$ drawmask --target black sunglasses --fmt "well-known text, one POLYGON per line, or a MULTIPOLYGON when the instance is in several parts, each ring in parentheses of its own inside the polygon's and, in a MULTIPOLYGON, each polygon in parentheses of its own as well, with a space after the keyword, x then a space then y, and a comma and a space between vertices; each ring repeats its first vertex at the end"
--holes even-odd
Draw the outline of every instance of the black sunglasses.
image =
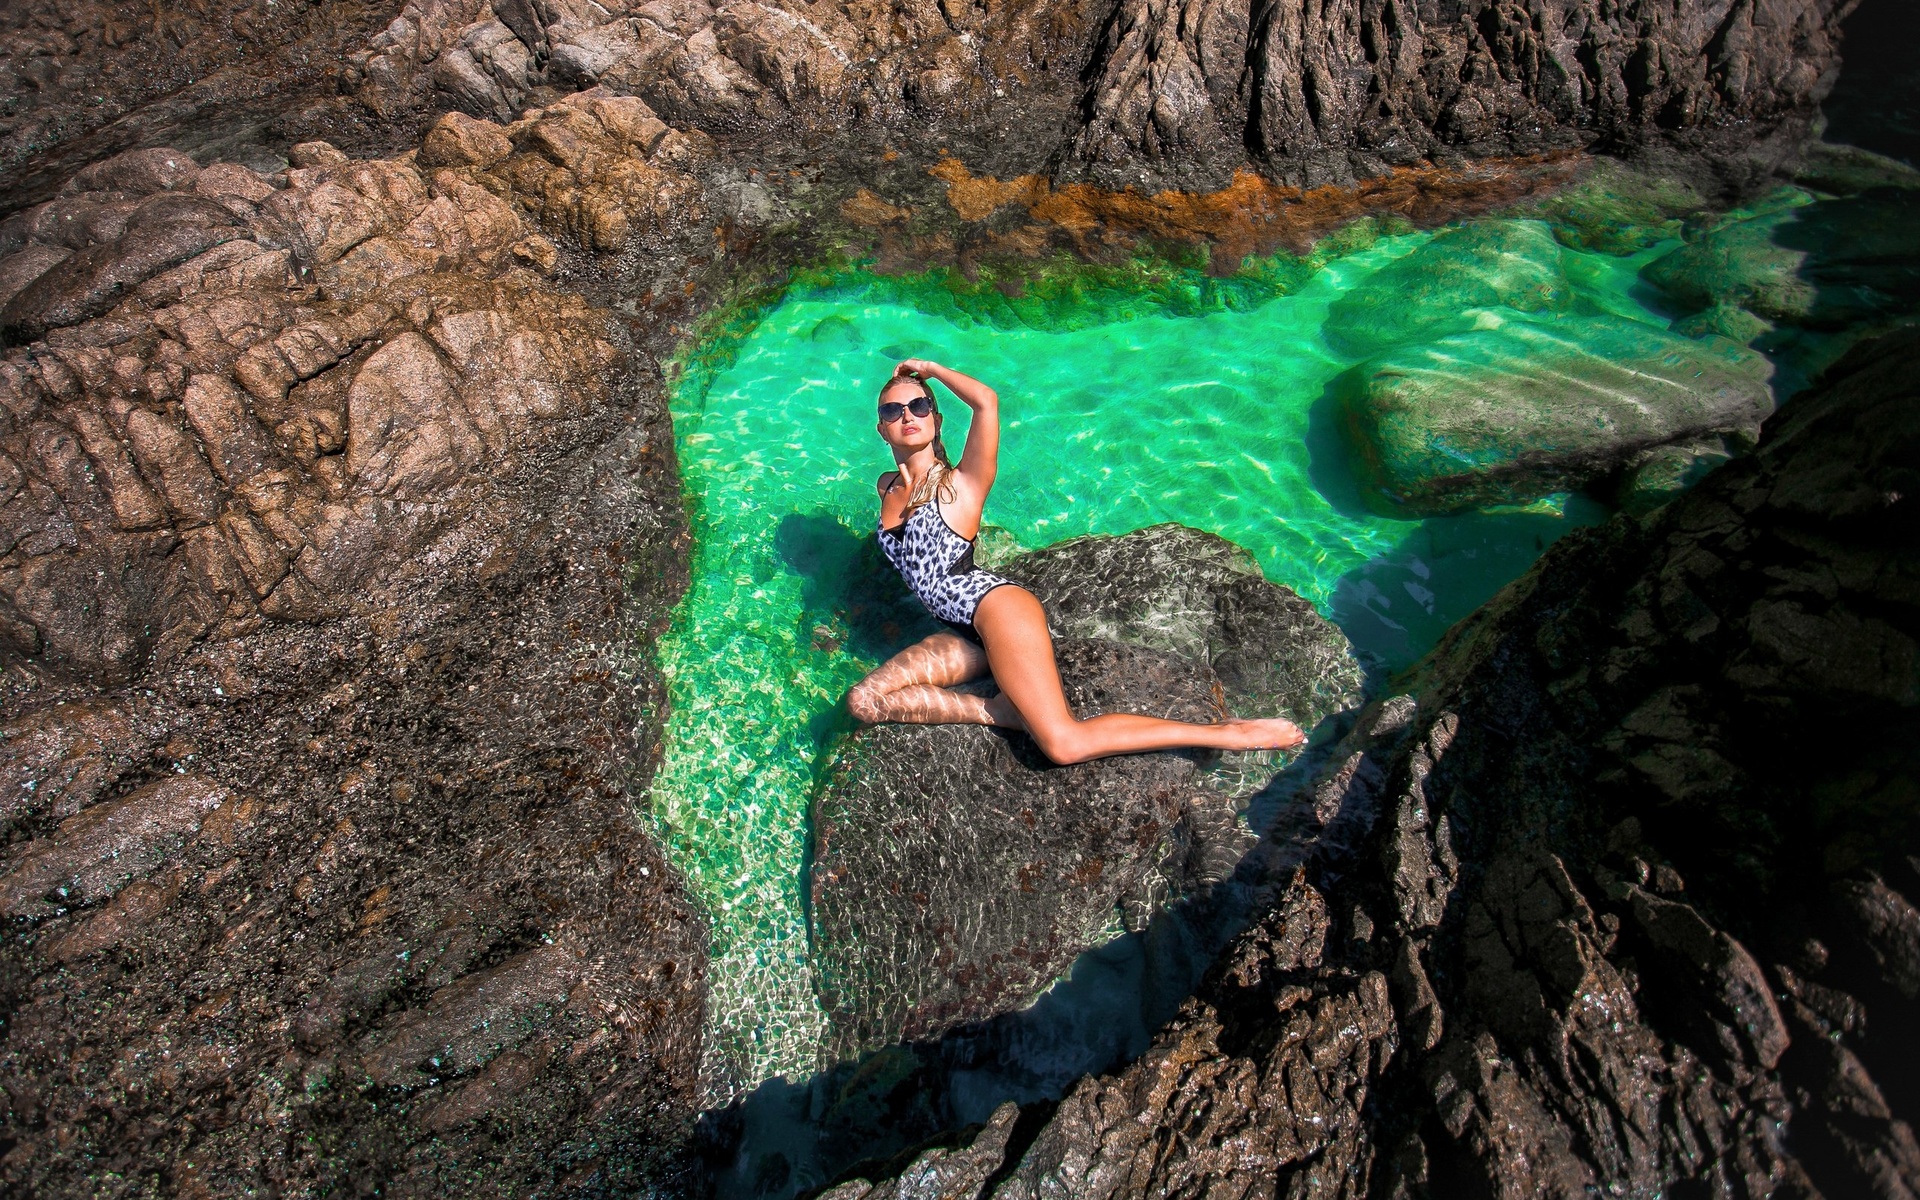
POLYGON ((915 397, 907 403, 893 402, 881 403, 878 407, 878 415, 881 423, 892 423, 910 412, 913 416, 923 418, 931 414, 934 407, 933 398, 923 395, 915 397))

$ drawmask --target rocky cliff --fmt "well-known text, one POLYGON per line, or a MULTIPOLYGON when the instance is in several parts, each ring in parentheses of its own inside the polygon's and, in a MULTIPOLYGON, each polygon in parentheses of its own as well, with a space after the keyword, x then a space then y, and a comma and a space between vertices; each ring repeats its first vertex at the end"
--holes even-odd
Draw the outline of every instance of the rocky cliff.
MULTIPOLYGON (((810 219, 965 261, 967 222, 1013 213, 992 244, 1020 245, 1043 204, 1077 251, 1102 252, 1105 220, 1137 236, 1238 237, 1253 203, 1301 239, 1370 204, 1433 221, 1511 186, 1453 158, 1654 145, 1735 153, 1806 118, 1832 75, 1842 5, 1819 0, 1321 5, 617 3, 530 0, 149 6, 42 0, 0 13, 0 640, 2 1180, 24 1194, 320 1192, 346 1181, 403 1193, 631 1190, 665 1172, 694 1115, 706 939, 701 918, 632 814, 661 714, 645 651, 684 580, 684 530, 658 367, 729 256, 810 219), (879 166, 888 140, 912 149, 898 168, 945 202, 938 231, 840 177, 879 166), (1050 188, 1081 179, 1232 185, 1203 197, 1050 188), (1281 187, 1361 178, 1361 203, 1281 187), (759 169, 798 155, 833 167, 797 177, 759 169)), ((1840 856, 1791 864, 1791 846, 1841 844, 1824 823, 1901 810, 1902 741, 1861 732, 1911 712, 1911 697, 1805 712, 1858 771, 1816 777, 1813 757, 1764 764, 1796 702, 1754 673, 1795 645, 1859 649, 1834 678, 1889 678, 1905 643, 1877 637, 1906 577, 1871 543, 1745 559, 1740 521, 1682 528, 1696 504, 1586 543, 1606 569, 1565 553, 1446 653, 1424 693, 1379 709, 1331 781, 1393 816, 1351 882, 1266 880, 1287 898, 1139 1068, 1082 1086, 1027 1154, 1039 1113, 989 1129, 966 1153, 1008 1182, 1091 1158, 1096 1138, 1178 1094, 1245 1127, 1295 1177, 1544 1185, 1665 1179, 1911 1178, 1898 1015, 1912 999, 1912 882, 1856 823, 1840 856), (1721 615, 1759 584, 1876 597, 1824 627, 1776 597, 1721 615), (1685 546, 1662 572, 1723 571, 1697 590, 1613 595, 1662 546, 1685 546), (1655 676, 1574 677, 1620 639, 1646 636, 1655 676), (1649 613, 1640 625, 1533 638, 1545 613, 1649 613), (1723 760, 1765 782, 1757 819, 1709 785, 1723 760), (1279 1109, 1214 1102, 1257 1076, 1302 1089, 1279 1109), (1779 935, 1734 900, 1751 885, 1806 930, 1779 935), (1522 1013, 1470 982, 1513 978, 1522 1013), (1665 778, 1686 804, 1648 808, 1665 778)), ((1757 465, 1735 506, 1797 548, 1828 519, 1757 465)), ((1833 394, 1899 387, 1890 352, 1833 394)), ((1879 431, 1805 444, 1897 446, 1879 431)))
POLYGON ((1664 0, 1627 6, 1591 0, 1529 8, 1487 0, 1259 5, 1240 0, 1053 0, 1040 4, 907 1, 881 6, 747 0, 587 3, 570 0, 429 0, 300 7, 227 0, 178 12, 136 12, 89 0, 44 0, 8 9, 1 61, 11 82, 0 142, 0 191, 17 203, 41 198, 78 166, 123 148, 167 142, 207 154, 250 144, 279 149, 310 136, 363 147, 401 147, 437 112, 454 109, 500 121, 595 84, 642 99, 672 123, 745 138, 777 153, 800 131, 809 147, 893 137, 915 145, 932 126, 989 156, 1119 185, 1153 179, 1218 189, 1248 162, 1286 183, 1348 182, 1433 158, 1678 145, 1739 158, 1780 125, 1802 126, 1834 81, 1844 0, 1664 0))
POLYGON ((1330 854, 1286 880, 1273 908, 1217 960, 1207 981, 1139 1062, 1023 1115, 1010 1104, 965 1148, 928 1151, 896 1179, 846 1182, 833 1197, 940 1196, 1108 1196, 1168 1192, 1276 1196, 1585 1196, 1598 1189, 1753 1196, 1906 1197, 1920 1186, 1910 1071, 1920 1002, 1919 809, 1920 657, 1914 488, 1920 477, 1914 382, 1920 338, 1909 331, 1863 347, 1769 425, 1760 449, 1644 519, 1625 517, 1554 546, 1536 567, 1448 637, 1399 694, 1374 703, 1314 789, 1373 813, 1373 831, 1354 855, 1330 854))

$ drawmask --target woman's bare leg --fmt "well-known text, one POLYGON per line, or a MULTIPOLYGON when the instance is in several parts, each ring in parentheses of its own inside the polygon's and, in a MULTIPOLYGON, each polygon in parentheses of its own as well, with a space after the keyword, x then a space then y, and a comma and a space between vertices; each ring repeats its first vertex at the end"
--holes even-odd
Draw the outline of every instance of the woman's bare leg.
POLYGON ((1106 714, 1082 720, 1075 717, 1065 699, 1043 610, 1037 598, 1018 586, 1001 586, 985 595, 973 619, 986 644, 986 657, 1004 698, 1015 708, 1043 753, 1057 763, 1074 763, 1121 753, 1188 747, 1231 749, 1289 749, 1303 743, 1306 737, 1291 721, 1230 719, 1216 724, 1199 724, 1128 714, 1106 714))
POLYGON ((935 724, 968 723, 1021 728, 1016 711, 1000 697, 988 698, 947 690, 952 685, 986 677, 990 673, 987 655, 977 644, 944 631, 931 636, 898 653, 856 685, 848 695, 849 710, 856 719, 869 723, 890 722, 935 724))

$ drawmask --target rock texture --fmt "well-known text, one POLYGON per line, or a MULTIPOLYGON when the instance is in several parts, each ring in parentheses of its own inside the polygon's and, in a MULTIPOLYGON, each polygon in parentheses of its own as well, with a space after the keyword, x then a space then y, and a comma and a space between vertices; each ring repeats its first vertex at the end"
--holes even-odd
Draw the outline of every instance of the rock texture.
POLYGON ((1675 504, 1559 542, 1527 577, 1454 632, 1417 673, 1412 690, 1365 713, 1316 789, 1343 793, 1377 815, 1359 853, 1297 873, 1140 1061, 1111 1076, 1086 1079, 1050 1113, 999 1114, 971 1148, 930 1151, 895 1178, 841 1184, 835 1200, 894 1195, 1095 1196, 1167 1192, 1315 1196, 1577 1196, 1600 1190, 1766 1196, 1909 1196, 1920 1181, 1912 1081, 1920 816, 1912 786, 1920 692, 1913 490, 1920 448, 1914 392, 1920 337, 1906 331, 1856 350, 1821 388, 1775 417, 1757 454, 1724 467, 1675 504))
POLYGON ((1612 150, 1672 137, 1701 142, 1724 128, 1742 145, 1753 138, 1752 123, 1806 115, 1831 86, 1837 65, 1838 19, 1849 6, 1834 0, 1764 4, 1671 0, 1628 6, 1585 0, 1532 9, 1483 0, 1441 5, 1409 3, 1262 5, 1210 0, 1123 0, 1107 16, 1096 48, 1075 149, 1104 177, 1128 179, 1142 158, 1191 176, 1222 178, 1249 155, 1289 182, 1344 180, 1451 151, 1477 156, 1583 147, 1612 150))
MULTIPOLYGON (((813 958, 839 1059, 1026 1006, 1114 928, 1142 929, 1168 891, 1191 888, 1214 850, 1228 858, 1210 874, 1217 882, 1247 847, 1229 790, 1200 771, 1219 756, 1189 752, 1124 756, 1065 768, 1049 764, 1025 738, 979 727, 882 725, 849 737, 829 769, 813 807, 814 852, 810 875, 813 958)), ((1048 606, 1070 701, 1078 712, 1124 711, 1199 721, 1217 720, 1226 706, 1245 715, 1285 713, 1307 728, 1359 703, 1360 670, 1344 637, 1298 596, 1263 579, 1247 553, 1216 537, 1171 524, 1117 537, 1086 537, 1013 559, 994 568, 1031 585, 1048 606)))
POLYGON ((625 325, 552 280, 563 247, 662 248, 702 212, 686 167, 704 144, 663 125, 639 101, 586 93, 502 127, 450 117, 417 155, 363 161, 308 143, 283 176, 151 150, 105 160, 0 228, 15 289, 0 317, 17 346, 0 358, 0 766, 0 909, 13 924, 0 956, 6 1190, 51 1197, 120 1187, 199 1194, 318 1193, 354 1185, 419 1195, 571 1186, 629 1190, 659 1176, 692 1122, 703 1001, 706 927, 632 810, 648 771, 663 698, 641 655, 682 585, 685 540, 660 381, 625 325))
POLYGON ((169 140, 212 153, 250 141, 278 148, 318 135, 357 145, 393 145, 448 108, 502 122, 593 85, 642 99, 675 124, 784 145, 789 135, 908 133, 930 119, 964 127, 986 152, 1119 186, 1152 177, 1217 190, 1248 160, 1288 184, 1348 183, 1449 153, 1468 157, 1661 143, 1747 145, 1759 130, 1808 115, 1833 82, 1842 0, 1668 0, 1625 8, 1588 0, 1534 13, 1489 0, 1439 6, 1393 3, 1261 8, 1229 0, 945 4, 913 0, 878 9, 795 0, 592 4, 571 0, 422 0, 308 8, 224 0, 178 13, 132 13, 90 0, 46 0, 9 9, 4 57, 10 106, 0 138, 0 192, 35 201, 76 167, 117 150, 169 140), (1012 143, 999 132, 1009 109, 1049 132, 1030 144, 1012 143))

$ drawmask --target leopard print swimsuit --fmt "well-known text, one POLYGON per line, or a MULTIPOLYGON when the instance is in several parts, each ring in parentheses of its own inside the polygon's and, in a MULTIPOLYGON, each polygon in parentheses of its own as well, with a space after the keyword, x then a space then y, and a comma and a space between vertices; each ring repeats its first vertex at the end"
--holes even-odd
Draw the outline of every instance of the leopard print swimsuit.
POLYGON ((911 513, 901 525, 889 529, 883 525, 878 529, 881 548, 912 591, 934 616, 964 637, 980 645, 981 640, 972 622, 980 601, 989 591, 1012 582, 974 566, 974 542, 959 535, 944 520, 937 497, 911 513))

